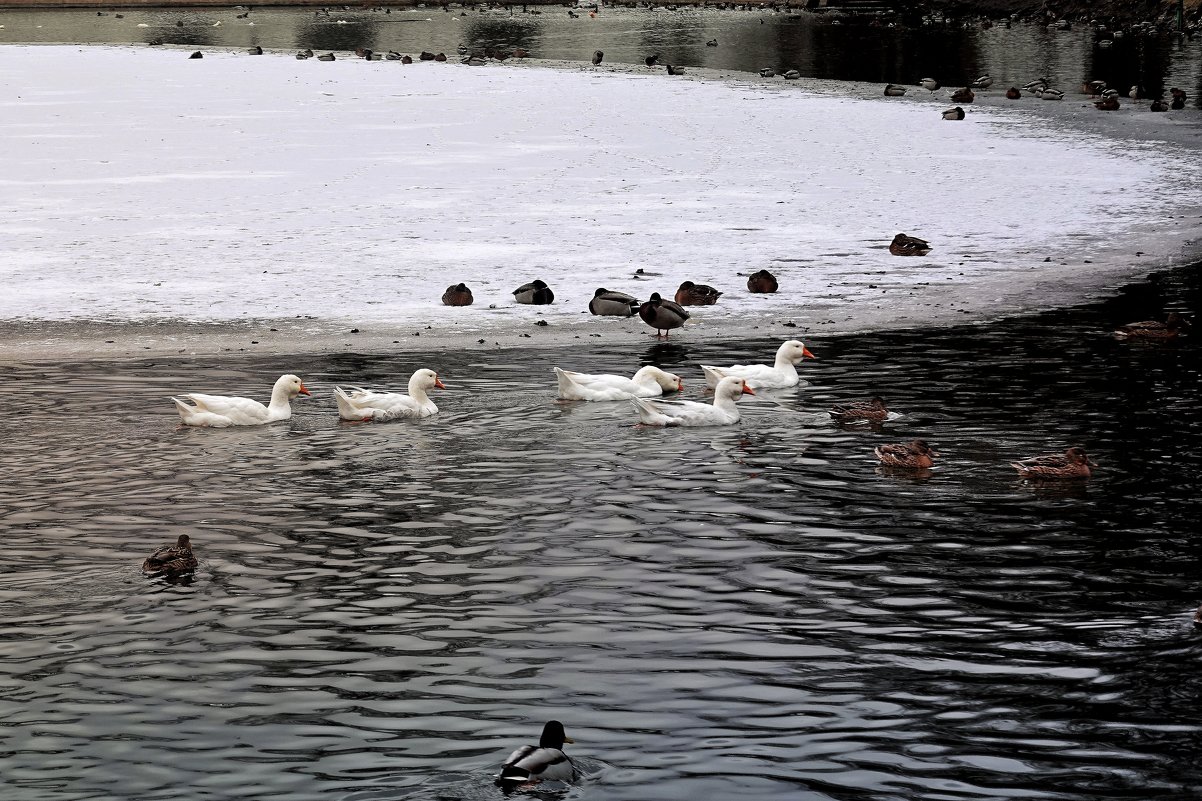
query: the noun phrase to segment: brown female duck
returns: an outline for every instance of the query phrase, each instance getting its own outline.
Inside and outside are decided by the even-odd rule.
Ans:
[[[890,253],[897,256],[922,256],[927,254],[932,249],[927,241],[914,237],[909,236],[903,233],[898,233],[892,241],[889,247]]]
[[[710,286],[702,284],[696,284],[691,281],[683,281],[675,294],[675,302],[681,305],[713,305],[723,293]]]
[[[752,293],[775,293],[778,289],[778,282],[774,275],[764,268],[752,274],[748,277],[747,284],[748,291]]]
[[[883,400],[878,396],[866,401],[856,401],[843,404],[837,404],[830,409],[829,413],[834,420],[839,423],[874,422],[880,422],[887,419],[889,412]]]
[[[930,447],[924,440],[917,439],[907,443],[886,444],[875,447],[874,452],[881,463],[886,466],[916,469],[927,469],[933,466],[933,458],[940,455]]]
[[[474,298],[470,289],[463,283],[458,283],[460,284],[449,286],[442,296],[442,304],[449,306],[469,306],[474,302]]]
[[[1089,478],[1091,474],[1090,468],[1097,466],[1081,447],[1071,447],[1063,454],[1051,454],[1028,458],[1011,464],[1023,478],[1040,479],[1078,479]]]
[[[175,545],[166,545],[159,548],[150,556],[145,559],[141,569],[143,573],[149,576],[165,575],[172,575],[176,576],[192,572],[197,568],[198,562],[192,551],[189,536],[185,534],[180,534]]]
[[[1154,340],[1165,340],[1174,339],[1190,327],[1188,322],[1177,312],[1170,312],[1164,322],[1153,320],[1140,321],[1127,324],[1114,331],[1116,337],[1123,338]]]

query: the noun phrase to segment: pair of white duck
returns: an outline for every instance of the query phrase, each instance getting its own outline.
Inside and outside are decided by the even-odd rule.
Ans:
[[[250,398],[192,393],[173,399],[184,425],[202,427],[220,427],[258,425],[290,419],[292,412],[290,403],[299,395],[311,395],[298,376],[287,373],[275,382],[269,404],[265,405]],[[437,407],[426,392],[434,388],[445,388],[435,371],[423,368],[416,371],[409,380],[408,394],[379,392],[352,387],[349,393],[336,386],[334,392],[341,419],[353,421],[384,421],[404,417],[426,417],[437,413]]]
[[[608,374],[583,374],[556,368],[560,399],[594,401],[629,400],[637,408],[642,424],[661,426],[693,426],[726,425],[737,423],[741,419],[735,403],[744,394],[755,395],[754,388],[787,388],[800,383],[796,367],[805,357],[815,358],[801,341],[789,340],[782,344],[777,352],[774,364],[733,365],[728,367],[702,366],[708,386],[715,389],[713,404],[707,404],[690,401],[647,401],[666,392],[683,390],[683,382],[680,377],[651,366],[642,368],[631,378]]]

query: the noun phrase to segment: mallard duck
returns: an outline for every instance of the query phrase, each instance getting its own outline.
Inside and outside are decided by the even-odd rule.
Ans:
[[[523,285],[513,291],[515,301],[522,304],[545,305],[553,303],[554,299],[554,293],[542,279],[537,279],[532,282]]]
[[[314,56],[313,52],[310,48],[305,50],[297,52],[295,58],[298,60],[305,60]]]
[[[886,444],[875,447],[874,452],[881,464],[891,467],[896,467],[916,469],[927,469],[933,466],[933,461],[939,454],[935,451],[922,439],[916,439],[907,443]]]
[[[589,303],[589,310],[591,314],[601,316],[610,316],[631,317],[639,311],[640,303],[636,298],[624,293],[608,290],[602,287],[595,290],[594,296]]]
[[[744,377],[752,388],[765,388],[772,389],[796,386],[800,380],[795,366],[805,358],[816,358],[800,340],[788,340],[778,348],[773,365],[759,364],[719,367],[702,365],[708,387],[716,387],[721,380],[727,377]]]
[[[202,59],[204,54],[200,51],[195,51],[187,58],[192,59]]]
[[[657,65],[659,57],[658,53],[649,55],[644,58],[644,62],[647,67],[652,67]]]
[[[923,78],[917,84],[932,93],[940,88],[941,84],[936,80],[932,78]]]
[[[419,55],[419,59],[423,61],[431,61],[435,60],[436,56],[434,53],[427,51],[422,51]]]
[[[696,284],[691,281],[683,281],[675,294],[675,300],[678,304],[686,306],[691,305],[697,306],[714,305],[723,293],[708,285]]]
[[[756,395],[745,379],[731,376],[721,380],[715,390],[712,404],[689,401],[652,401],[636,397],[629,399],[637,411],[642,425],[657,426],[697,426],[730,425],[738,422],[741,418],[735,402],[743,395]]]
[[[377,392],[351,386],[349,394],[339,387],[333,388],[341,419],[351,421],[387,421],[403,417],[422,418],[437,414],[438,408],[426,392],[433,388],[446,389],[434,370],[423,368],[414,372],[408,383],[408,395],[388,392]]]
[[[1167,112],[1169,109],[1169,103],[1162,99],[1155,99],[1150,105],[1150,111],[1157,112]]]
[[[1082,84],[1081,90],[1083,94],[1094,96],[1101,94],[1107,87],[1106,82],[1101,80],[1094,80]]]
[[[768,78],[775,77],[776,73],[774,69],[770,68],[761,68],[758,72],[760,77]]]
[[[1117,110],[1121,107],[1117,96],[1109,96],[1111,97],[1106,97],[1094,103],[1095,108],[1099,110],[1110,111]]]
[[[957,107],[947,109],[942,112],[942,119],[947,120],[963,120],[965,117],[965,112],[961,107],[957,106]]]
[[[907,90],[906,87],[889,83],[884,89],[884,96],[894,97],[899,96],[904,96]]]
[[[199,427],[222,427],[265,424],[289,419],[292,413],[289,403],[299,395],[311,395],[298,376],[286,373],[276,381],[273,387],[269,404],[265,406],[259,402],[245,397],[211,395],[196,393],[185,394],[181,398],[191,401],[192,405],[177,397],[172,397],[184,425]]]
[[[402,56],[401,61],[402,65],[409,65],[413,63],[412,57],[406,54]]]
[[[975,99],[975,95],[971,89],[971,88],[966,87],[953,91],[950,99],[954,102],[959,103],[966,103],[971,104]]]
[[[666,67],[667,74],[672,76],[683,75],[685,74],[685,70],[683,68],[669,64],[667,64]]]
[[[248,54],[253,55],[262,55],[264,51],[261,46],[256,45],[255,47],[248,49]]]
[[[974,80],[971,84],[972,88],[987,89],[993,84],[994,80],[989,74],[985,74]]]
[[[752,293],[775,293],[778,289],[778,282],[774,275],[764,268],[752,274],[748,277],[747,284],[748,291]]]
[[[553,720],[545,724],[538,746],[525,745],[512,752],[506,760],[495,780],[496,785],[505,788],[512,788],[519,785],[547,780],[558,781],[570,781],[576,778],[577,772],[574,763],[562,750],[565,743],[575,743],[567,735],[561,722]]]
[[[718,42],[716,38],[707,41],[705,46],[712,47],[718,47]]]
[[[648,365],[641,368],[630,378],[613,374],[589,374],[553,368],[557,376],[558,396],[562,400],[603,401],[625,400],[631,397],[656,397],[668,392],[678,392],[683,390],[683,381],[679,376],[665,371],[657,367]]]
[[[1045,100],[1060,101],[1064,98],[1064,91],[1048,88],[1043,88],[1037,92],[1037,96],[1041,99]]]
[[[1149,320],[1134,322],[1122,326],[1113,333],[1118,337],[1123,338],[1158,340],[1174,339],[1190,327],[1188,322],[1177,312],[1170,312],[1164,322]]]
[[[828,411],[832,418],[838,423],[849,423],[866,421],[871,422],[878,422],[886,420],[889,414],[888,408],[879,396],[867,401],[858,401],[835,405]]]
[[[604,57],[604,53],[600,50],[596,50],[592,57],[592,65],[600,65]]]
[[[474,298],[470,289],[463,282],[456,285],[449,286],[443,294],[441,299],[443,304],[449,306],[468,306],[473,304]]]
[[[399,52],[390,50],[385,55],[386,60],[395,61],[399,61],[404,57]]]
[[[894,238],[889,246],[889,252],[894,255],[899,256],[922,256],[927,254],[932,249],[927,241],[914,237],[909,236],[903,233],[898,233]]]
[[[1011,464],[1023,478],[1044,479],[1067,479],[1088,478],[1091,474],[1090,468],[1097,466],[1080,447],[1071,447],[1063,454],[1053,454],[1027,458]]]
[[[335,56],[332,52],[316,56],[317,60],[325,62],[331,62],[336,60]]]
[[[801,74],[799,70],[795,69],[790,69],[783,74],[783,78],[787,80],[797,80],[801,78]]]
[[[656,329],[658,338],[662,330],[665,338],[669,336],[667,332],[672,329],[681,327],[689,319],[690,315],[680,304],[662,299],[659,293],[653,293],[648,301],[641,305],[639,311],[640,318],[648,325]]]
[[[160,547],[144,560],[141,569],[143,573],[149,576],[155,576],[163,574],[176,576],[192,572],[197,568],[198,562],[191,549],[190,537],[186,534],[179,534],[175,545],[165,545]]]
[[[1021,99],[1022,95],[1020,90],[1016,87],[1012,86],[1006,90],[1005,97],[1011,100],[1016,100]]]

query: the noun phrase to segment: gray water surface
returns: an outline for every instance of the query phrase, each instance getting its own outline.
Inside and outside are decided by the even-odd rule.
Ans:
[[[1200,599],[1198,345],[1119,344],[1107,332],[1139,309],[1128,303],[952,331],[806,339],[820,359],[804,364],[805,387],[743,399],[744,421],[727,429],[639,429],[629,405],[556,402],[551,365],[623,373],[651,360],[686,377],[686,397],[703,399],[700,365],[767,359],[780,339],[696,346],[686,339],[633,352],[592,339],[578,349],[401,354],[11,365],[1,368],[7,409],[0,424],[0,784],[5,799],[498,799],[490,777],[509,750],[536,739],[546,719],[563,720],[588,778],[542,797],[617,799],[1189,799],[1202,791],[1196,706],[1202,643],[1188,619]],[[275,376],[298,371],[312,390],[288,423],[222,430],[182,429],[167,396],[188,390],[264,396]],[[379,424],[340,423],[329,389],[338,382],[397,387],[419,366],[435,367],[448,385],[435,418]],[[1035,485],[1019,481],[1008,460],[1082,443],[1102,467],[1088,482]],[[141,558],[182,531],[191,535],[202,565],[191,580],[172,584],[139,575]],[[876,467],[872,446],[922,436],[944,454],[929,474],[888,473]],[[875,394],[903,416],[877,430],[836,427],[822,412],[833,403]],[[1187,278],[1176,303],[1196,303],[1196,279]]]

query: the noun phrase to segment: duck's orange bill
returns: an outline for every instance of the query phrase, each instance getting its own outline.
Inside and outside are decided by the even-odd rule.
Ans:
[[[682,379],[678,379],[677,391],[683,391],[684,387],[684,383]]]
[[[299,393],[307,396],[311,396],[310,392],[305,386],[302,381],[299,389]]]
[[[816,357],[807,347],[803,346],[803,357],[808,357],[816,360]]]
[[[436,375],[436,378],[434,386],[437,388],[445,389],[446,387]]]
[[[754,395],[756,394],[748,384],[743,384],[742,394],[750,395]]]

